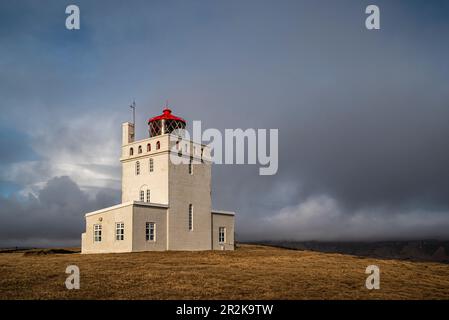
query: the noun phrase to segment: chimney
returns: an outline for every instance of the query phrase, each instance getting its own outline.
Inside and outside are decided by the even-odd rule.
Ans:
[[[129,122],[126,122],[122,124],[122,144],[123,146],[128,144],[134,142],[135,137],[134,128],[134,124],[133,124]]]

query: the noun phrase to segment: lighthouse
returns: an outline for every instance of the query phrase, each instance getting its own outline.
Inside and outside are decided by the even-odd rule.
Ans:
[[[178,131],[186,128],[187,122],[182,118],[174,115],[170,109],[165,108],[160,115],[148,119],[148,138],[135,141],[135,128],[133,123],[128,122],[122,123],[122,141],[120,162],[122,166],[122,195],[120,204],[85,214],[86,230],[82,235],[82,253],[137,252],[141,251],[188,250],[234,250],[234,212],[212,209],[211,192],[211,174],[212,164],[209,160],[209,147],[183,138]],[[171,161],[173,157],[187,157],[187,161]]]

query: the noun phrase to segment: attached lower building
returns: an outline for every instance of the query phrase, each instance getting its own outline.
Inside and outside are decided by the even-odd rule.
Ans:
[[[181,118],[174,116],[169,109],[165,109],[162,115],[149,119],[150,138],[134,142],[134,124],[127,122],[122,125],[122,152],[120,160],[122,164],[122,203],[114,206],[85,214],[86,232],[82,234],[82,253],[102,253],[177,250],[234,250],[234,212],[215,210],[211,209],[211,165],[208,147],[183,138],[174,132],[178,129],[185,129],[185,121]]]

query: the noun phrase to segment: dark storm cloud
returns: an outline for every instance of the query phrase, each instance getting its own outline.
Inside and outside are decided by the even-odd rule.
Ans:
[[[306,63],[298,62],[297,67],[303,72],[304,78],[293,73],[285,73],[280,81],[284,84],[285,96],[271,106],[259,100],[270,100],[272,92],[250,95],[254,101],[247,104],[257,105],[258,109],[247,107],[232,114],[243,115],[228,121],[236,123],[262,121],[262,125],[280,129],[280,161],[278,175],[268,181],[262,177],[254,177],[256,170],[249,169],[235,177],[220,170],[218,180],[225,181],[219,188],[234,194],[234,200],[249,216],[241,218],[240,229],[244,235],[270,238],[289,237],[296,239],[366,239],[420,237],[448,237],[449,181],[447,138],[449,134],[448,64],[443,57],[449,53],[446,38],[449,30],[435,7],[408,8],[381,4],[384,30],[377,34],[368,33],[362,29],[347,28],[353,20],[338,21],[339,31],[329,32],[321,29],[301,38],[303,47],[289,46],[295,55],[308,57]],[[317,227],[311,229],[310,220],[300,219],[301,210],[288,210],[304,203],[311,203],[321,195],[330,196],[339,217],[335,222],[332,215],[328,216],[316,208]],[[280,220],[273,219],[271,224],[255,223],[252,217],[257,216],[261,218],[280,215],[288,221],[279,228]],[[286,186],[283,206],[270,196],[279,192],[280,186]],[[378,218],[371,232],[366,231],[373,218]],[[263,231],[256,235],[253,231],[260,225]],[[284,210],[298,214],[285,215]],[[311,56],[312,52],[318,55],[318,59]],[[282,63],[275,70],[282,70]],[[360,219],[355,225],[353,218]]]
[[[59,244],[65,245],[69,244],[78,245],[81,233],[84,227],[84,213],[85,213],[115,204],[119,202],[119,192],[109,192],[101,191],[92,200],[86,193],[81,190],[77,184],[67,177],[57,177],[48,181],[36,197],[30,194],[22,199],[14,197],[0,197],[0,247],[17,246],[26,246]]]
[[[448,2],[376,1],[381,10],[381,31],[367,31],[364,27],[366,1],[331,2],[327,1],[176,1],[165,3],[134,1],[130,4],[117,1],[78,1],[82,19],[79,33],[64,30],[64,3],[59,1],[40,2],[0,3],[0,69],[1,122],[32,139],[29,145],[20,143],[13,153],[0,155],[4,165],[0,169],[0,180],[20,186],[37,194],[27,200],[10,198],[2,200],[2,208],[9,206],[8,217],[11,239],[46,238],[32,227],[45,225],[24,217],[33,217],[33,209],[45,222],[68,213],[74,215],[96,205],[90,198],[102,190],[105,196],[117,188],[119,179],[120,123],[130,119],[128,104],[135,98],[137,102],[137,138],[147,136],[146,120],[159,112],[166,98],[174,111],[188,120],[203,120],[203,128],[279,128],[279,170],[276,176],[258,176],[258,166],[216,165],[213,170],[213,200],[215,209],[237,210],[237,234],[242,239],[284,237],[294,239],[364,239],[406,237],[449,237],[449,180],[447,139],[449,135],[449,42]],[[69,175],[81,188],[72,186],[76,201],[71,202],[56,188],[45,187],[45,193],[38,192],[53,176]],[[82,222],[72,229],[58,218],[63,228],[51,237],[78,239]],[[29,147],[38,155],[38,159],[28,159]],[[48,205],[65,211],[48,211]],[[20,236],[11,236],[16,227]]]
[[[15,130],[15,128],[0,123],[0,150],[3,150],[0,154],[0,165],[10,164],[19,161],[36,160],[38,157],[32,148],[31,143],[31,138],[22,132]]]
[[[297,137],[293,139],[288,139],[281,150],[288,155],[281,164],[284,170],[295,173],[297,177],[307,185],[305,192],[312,193],[320,192],[330,194],[349,207],[380,205],[413,205],[449,207],[449,181],[447,137],[449,137],[449,94],[439,93],[437,97],[429,97],[426,88],[417,88],[408,92],[398,92],[397,87],[385,90],[381,96],[367,92],[363,98],[355,97],[348,92],[346,97],[338,97],[330,102],[323,99],[318,107],[321,111],[308,118],[308,122],[300,121],[298,127],[287,131],[287,137]],[[297,160],[295,164],[287,160],[291,157]]]

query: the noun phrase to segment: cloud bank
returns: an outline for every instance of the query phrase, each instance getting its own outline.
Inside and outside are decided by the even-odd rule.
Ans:
[[[328,240],[422,238],[449,238],[449,149],[446,144],[449,133],[449,55],[447,1],[418,2],[400,1],[377,1],[381,11],[381,31],[373,32],[364,29],[365,7],[371,2],[287,1],[175,1],[168,3],[141,1],[125,4],[119,1],[80,1],[82,26],[78,33],[65,30],[65,2],[47,1],[45,7],[33,1],[0,3],[0,73],[0,204],[1,246],[44,244],[79,244],[84,212],[119,202],[121,122],[130,120],[129,104],[135,99],[137,103],[137,139],[147,137],[146,119],[160,113],[166,98],[175,113],[190,121],[201,120],[204,128],[279,128],[279,170],[275,176],[258,176],[258,166],[219,165],[213,167],[213,207],[237,211],[236,232],[240,240],[269,239]]]
[[[80,242],[80,236],[84,228],[83,214],[95,210],[115,204],[119,201],[120,194],[116,191],[104,190],[98,192],[94,198],[90,198],[87,193],[82,191],[77,184],[68,177],[64,176],[50,179],[39,192],[36,198],[31,194],[24,198],[8,197],[0,197],[0,214],[1,218],[0,229],[0,243],[2,247],[29,246],[69,245],[78,246]]]

